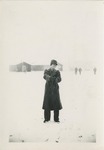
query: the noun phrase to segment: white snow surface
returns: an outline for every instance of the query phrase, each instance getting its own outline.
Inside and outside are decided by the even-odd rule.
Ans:
[[[83,71],[81,75],[75,75],[73,71],[66,71],[61,72],[62,80],[59,84],[60,89],[60,95],[63,108],[60,112],[60,123],[55,123],[53,120],[53,111],[51,111],[51,118],[50,122],[43,123],[44,119],[44,110],[42,110],[43,99],[44,95],[45,81],[43,78],[43,71],[37,72],[8,72],[8,84],[6,96],[8,100],[5,107],[6,111],[6,119],[8,123],[8,128],[7,126],[8,134],[8,141],[11,142],[49,142],[61,143],[64,142],[96,142],[96,129],[97,127],[96,122],[98,118],[98,113],[97,109],[99,106],[99,98],[100,93],[99,84],[99,74],[94,75],[94,73],[90,71]]]

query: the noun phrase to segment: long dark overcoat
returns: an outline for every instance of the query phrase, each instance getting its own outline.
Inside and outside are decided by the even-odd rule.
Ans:
[[[51,68],[46,70],[45,69],[43,78],[46,80],[45,89],[44,97],[43,106],[42,108],[48,110],[58,110],[62,109],[62,105],[60,100],[59,87],[58,83],[61,81],[61,76],[59,71],[54,69],[52,70]]]

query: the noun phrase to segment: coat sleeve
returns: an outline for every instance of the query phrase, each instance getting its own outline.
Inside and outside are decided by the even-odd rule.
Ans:
[[[48,71],[46,70],[45,69],[43,78],[48,81],[50,80],[50,76],[48,75]]]
[[[56,80],[57,84],[59,82],[61,82],[62,78],[61,80],[61,75],[59,71],[57,71],[57,75]]]

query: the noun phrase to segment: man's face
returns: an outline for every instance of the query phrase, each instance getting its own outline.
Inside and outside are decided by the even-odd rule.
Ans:
[[[57,65],[53,64],[52,63],[51,68],[55,69],[57,67],[55,66]]]

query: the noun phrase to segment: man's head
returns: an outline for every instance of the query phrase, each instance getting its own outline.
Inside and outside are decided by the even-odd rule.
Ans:
[[[53,61],[52,59],[50,65],[56,65],[57,67],[57,61],[53,59]]]
[[[56,68],[57,64],[57,61],[53,59],[53,61],[52,59],[50,65],[51,67],[52,68]]]

